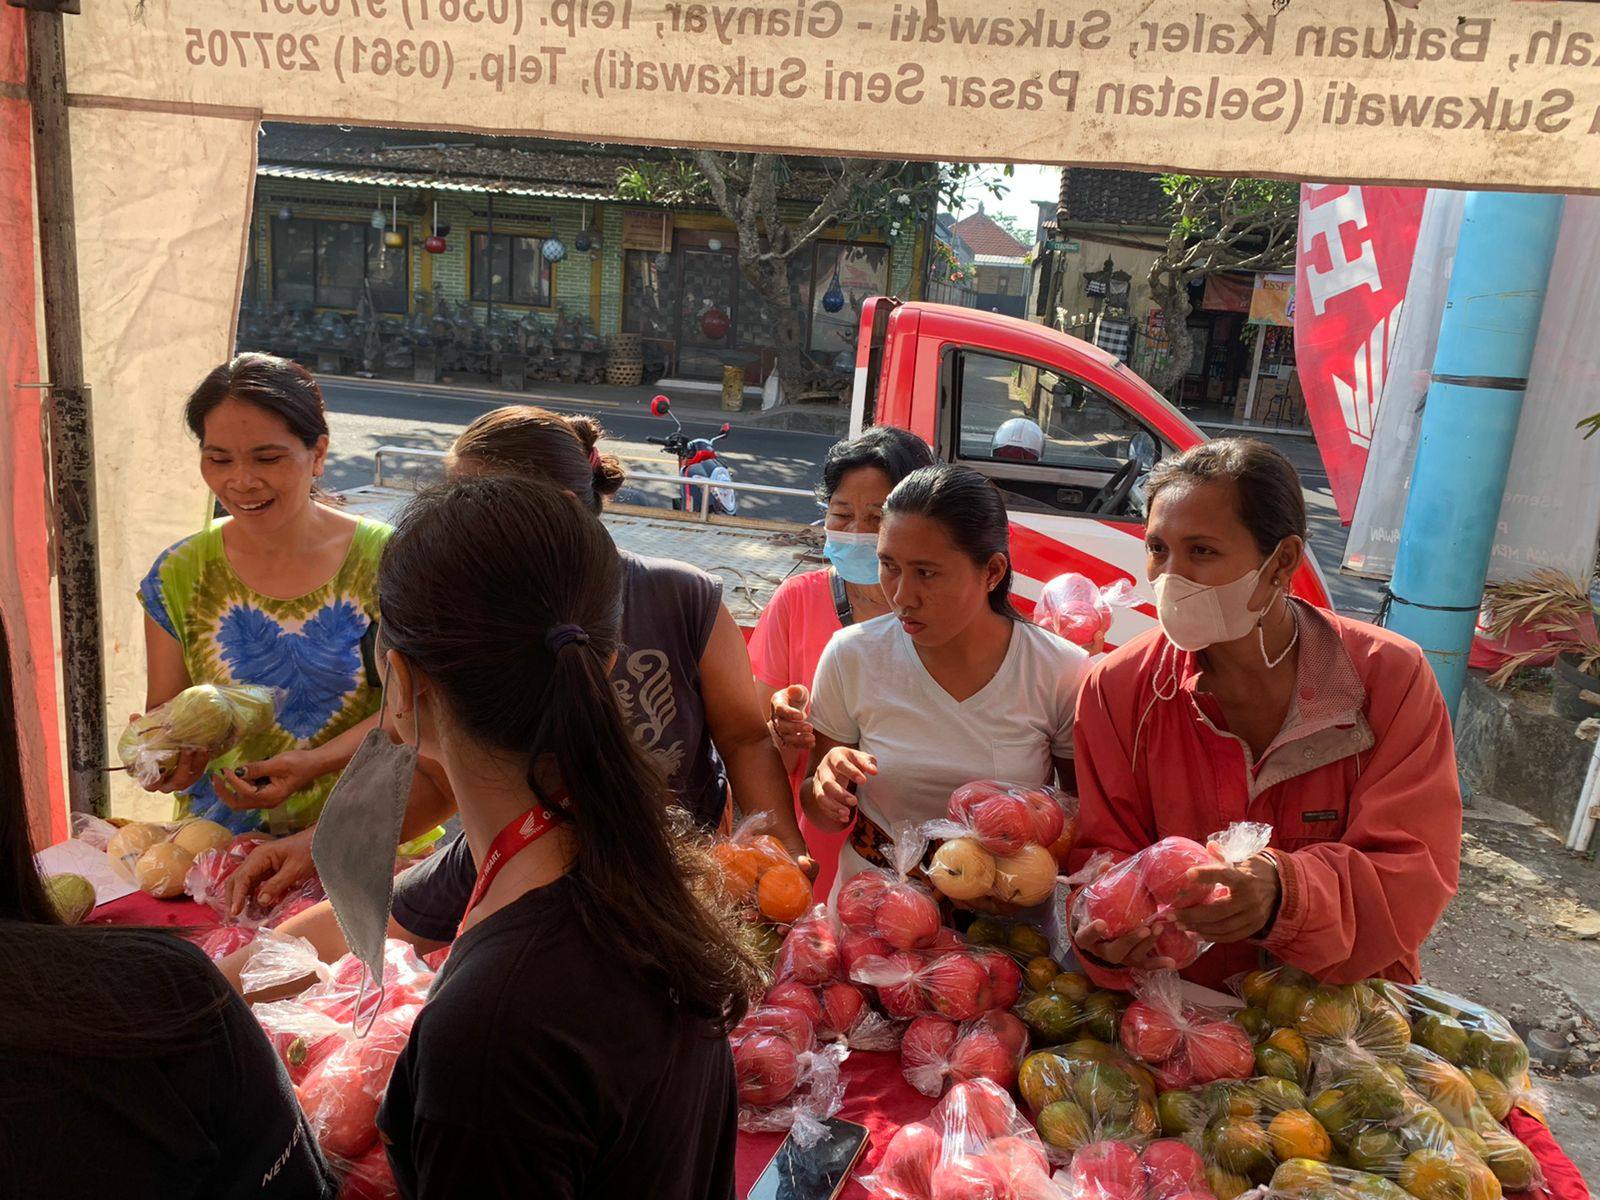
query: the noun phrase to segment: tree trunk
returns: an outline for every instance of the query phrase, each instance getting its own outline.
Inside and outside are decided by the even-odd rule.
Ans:
[[[1186,319],[1192,311],[1188,289],[1189,277],[1179,263],[1183,253],[1183,240],[1175,228],[1166,253],[1151,265],[1148,277],[1151,296],[1162,313],[1168,353],[1166,362],[1153,373],[1149,382],[1169,398],[1173,398],[1189,366],[1193,345]]]

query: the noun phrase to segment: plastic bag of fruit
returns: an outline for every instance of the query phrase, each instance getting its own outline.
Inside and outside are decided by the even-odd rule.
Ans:
[[[850,1050],[840,1042],[818,1042],[809,1018],[795,1009],[771,1005],[754,1008],[729,1035],[740,1103],[738,1121],[740,1129],[758,1132],[789,1132],[802,1148],[812,1145],[827,1131],[822,1121],[836,1113],[843,1101],[844,1085],[840,1069]]]
[[[1159,1139],[1145,1145],[1115,1140],[1100,1140],[1085,1145],[1073,1155],[1070,1166],[1056,1177],[1070,1200],[1214,1200],[1207,1177],[1207,1170],[1201,1154],[1186,1142],[1175,1139]]]
[[[296,1001],[342,1022],[353,1022],[359,1010],[363,1022],[375,1011],[425,1001],[435,974],[410,944],[393,938],[386,941],[383,980],[371,981],[364,963],[349,953],[330,966],[321,962],[309,940],[264,930],[252,944],[253,952],[241,969],[241,985],[245,995],[285,987],[310,977],[316,980],[297,995]]]
[[[185,877],[197,856],[230,844],[235,835],[220,824],[206,819],[195,818],[173,823],[133,822],[114,823],[89,820],[75,823],[78,839],[104,850],[111,868],[121,878],[135,883],[146,893],[161,899],[173,899],[183,895]]]
[[[400,1193],[389,1165],[386,1148],[380,1143],[371,1148],[348,1167],[337,1200],[399,1200]]]
[[[770,814],[762,812],[744,818],[728,838],[713,843],[711,852],[720,869],[720,887],[728,900],[777,925],[788,926],[808,912],[814,906],[810,881],[787,848],[769,832],[773,823]]]
[[[847,879],[839,888],[834,908],[844,934],[878,939],[888,950],[925,949],[934,946],[941,934],[942,920],[938,900],[927,886],[910,878],[918,871],[927,843],[914,824],[896,826],[893,840],[884,847],[890,866],[869,868]]]
[[[886,956],[861,957],[851,969],[851,980],[875,988],[880,1005],[890,1017],[903,1020],[933,1014],[956,1022],[971,1020],[988,1011],[1010,1009],[1020,998],[1023,973],[1012,958],[999,951],[958,945],[952,948],[920,951],[894,951]]]
[[[1514,1094],[1527,1086],[1529,1059],[1525,1044],[1504,1018],[1485,1006],[1425,984],[1405,985],[1376,980],[1364,985],[1400,1008],[1411,1021],[1414,1041],[1454,1065],[1472,1071],[1485,1072],[1505,1085]]]
[[[1247,1079],[1224,1080],[1185,1089],[1165,1090],[1157,1099],[1157,1111],[1163,1136],[1183,1139],[1200,1149],[1207,1164],[1212,1191],[1228,1200],[1251,1187],[1266,1183],[1279,1162],[1298,1157],[1326,1160],[1335,1152],[1332,1140],[1319,1121],[1303,1088],[1291,1081],[1259,1076]]]
[[[1069,923],[1075,943],[1092,924],[1103,939],[1118,939],[1144,927],[1155,931],[1157,951],[1178,969],[1191,965],[1211,946],[1197,935],[1179,927],[1173,914],[1180,906],[1204,903],[1206,896],[1188,894],[1188,871],[1197,867],[1245,861],[1266,848],[1273,832],[1269,825],[1240,821],[1211,836],[1205,846],[1183,837],[1167,837],[1112,866],[1081,888],[1073,898]]]
[[[248,928],[274,928],[290,917],[323,900],[326,896],[318,877],[313,875],[289,888],[269,907],[263,907],[253,893],[237,918],[229,910],[227,883],[255,847],[270,839],[255,835],[242,835],[220,849],[209,850],[196,857],[185,875],[184,890],[191,899],[212,909],[222,920]]]
[[[929,880],[941,894],[961,903],[987,898],[1024,908],[1040,904],[1054,895],[1057,876],[1075,841],[1078,815],[1077,797],[1050,786],[1031,787],[985,779],[963,785],[951,795],[944,818],[927,823],[919,830],[925,837],[941,842],[926,873]]]
[[[1198,1004],[1187,996],[1184,983],[1175,971],[1163,971],[1137,977],[1133,991],[1135,1000],[1122,1015],[1119,1030],[1120,1043],[1131,1056],[1149,1066],[1163,1091],[1227,1079],[1247,1079],[1255,1070],[1255,1052],[1251,1036],[1222,1009]]]
[[[1006,1011],[991,1011],[967,1022],[954,1022],[938,1016],[924,1016],[911,1021],[904,1031],[900,1046],[902,1075],[914,1089],[930,1097],[940,1097],[950,1085],[985,1077],[1007,1090],[1015,1084],[1018,1068],[1028,1049],[1028,1031],[1019,1018]]]
[[[1053,1162],[1065,1163],[1072,1155],[1093,1142],[1111,1140],[1143,1145],[1158,1134],[1157,1089],[1152,1073],[1115,1046],[1086,1038],[1060,1046],[1033,1052],[1024,1059],[1019,1070],[1017,1087]]]
[[[1250,972],[1237,981],[1235,988],[1249,1007],[1236,1018],[1257,1036],[1265,1039],[1267,1030],[1291,1031],[1310,1045],[1341,1043],[1387,1058],[1398,1056],[1412,1041],[1412,1033],[1401,1007],[1374,981],[1348,985],[1322,985],[1304,971],[1283,964]],[[1264,1073],[1283,1075],[1283,1070],[1263,1068]]]
[[[840,1042],[855,1050],[888,1052],[896,1049],[900,1042],[901,1026],[873,1009],[865,989],[838,977],[812,986],[791,977],[776,982],[766,993],[762,1005],[791,1008],[799,1011],[810,1020],[818,1040],[826,1042]]]
[[[1054,959],[1042,956],[1029,960],[1024,969],[1024,991],[1014,1009],[1029,1029],[1034,1047],[1059,1045],[1080,1038],[1092,1038],[1110,1044],[1117,1043],[1122,1015],[1131,1001],[1127,994],[1099,989],[1082,972],[1063,970]]]
[[[325,1154],[336,1168],[345,1171],[377,1143],[376,1116],[395,1064],[409,1038],[412,1026],[422,1007],[419,1003],[405,1003],[379,1012],[363,1037],[344,1037],[332,1051],[306,1071],[296,1090],[309,1124]]]
[[[1346,1165],[1389,1178],[1414,1195],[1430,1200],[1437,1195],[1485,1195],[1502,1187],[1522,1187],[1539,1180],[1538,1167],[1530,1151],[1496,1125],[1491,1131],[1502,1152],[1497,1157],[1481,1132],[1456,1128],[1445,1115],[1410,1086],[1403,1066],[1341,1043],[1315,1048],[1310,1109],[1328,1133]]]
[[[181,753],[192,750],[205,751],[210,761],[224,754],[248,736],[272,726],[283,692],[264,686],[200,684],[189,687],[164,704],[129,723],[118,741],[118,758],[142,787],[152,787],[175,766]]]
[[[935,1106],[927,1120],[903,1126],[892,1138],[874,1172],[860,1180],[870,1196],[882,1200],[941,1200],[958,1197],[979,1200],[1058,1200],[1061,1193],[1050,1179],[1048,1161],[1041,1142],[1004,1089],[990,1081],[981,1079],[955,1084]]]
[[[1042,588],[1033,615],[1033,622],[1082,647],[1101,645],[1112,624],[1115,607],[1130,608],[1139,604],[1140,600],[1131,581],[1123,579],[1101,588],[1079,573],[1066,573],[1052,578]]]
[[[1008,954],[1024,967],[1033,960],[1039,958],[1058,959],[1065,956],[1068,946],[1055,944],[1050,935],[1026,919],[983,914],[974,917],[965,932],[965,939],[969,945],[998,949]]]

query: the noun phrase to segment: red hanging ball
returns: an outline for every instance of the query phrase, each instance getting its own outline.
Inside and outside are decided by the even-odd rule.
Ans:
[[[709,340],[718,341],[726,336],[730,327],[730,320],[726,312],[719,308],[713,306],[700,316],[700,327],[703,333]]]
[[[443,253],[446,249],[446,242],[443,236],[433,235],[426,238],[424,242],[424,249],[429,253],[436,254]]]

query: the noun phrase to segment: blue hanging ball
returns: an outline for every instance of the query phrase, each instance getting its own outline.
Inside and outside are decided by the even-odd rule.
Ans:
[[[589,232],[581,232],[575,237],[574,248],[579,252],[587,252],[591,249],[592,241]]]
[[[838,313],[845,305],[845,296],[841,288],[837,273],[834,277],[822,300],[822,304],[825,311],[829,313]]]
[[[541,251],[545,259],[552,263],[558,262],[565,258],[567,252],[565,244],[554,236],[544,241]]]

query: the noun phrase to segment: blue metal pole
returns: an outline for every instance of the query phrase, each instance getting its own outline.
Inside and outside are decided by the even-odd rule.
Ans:
[[[1467,658],[1483,592],[1563,208],[1564,197],[1476,192],[1467,197],[1421,428],[1392,582],[1387,627],[1417,642],[1429,659],[1453,717],[1465,683]]]

